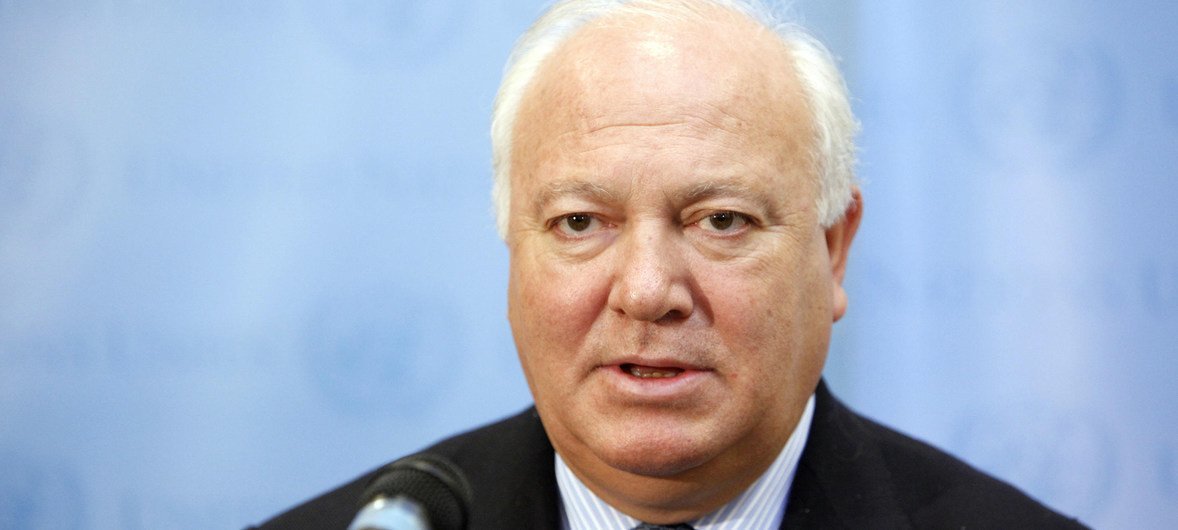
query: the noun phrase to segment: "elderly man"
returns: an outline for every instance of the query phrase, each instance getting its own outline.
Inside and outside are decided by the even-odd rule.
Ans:
[[[854,122],[842,81],[827,51],[796,28],[776,24],[765,11],[737,0],[571,0],[558,3],[533,26],[518,45],[497,100],[493,129],[499,228],[510,250],[509,317],[519,356],[537,406],[514,418],[445,441],[427,450],[457,463],[473,489],[471,528],[631,529],[643,523],[711,528],[1079,527],[1015,490],[920,442],[859,417],[835,400],[820,381],[832,327],[848,307],[842,279],[863,206],[852,175]],[[351,519],[367,476],[286,513],[262,528],[344,528]]]

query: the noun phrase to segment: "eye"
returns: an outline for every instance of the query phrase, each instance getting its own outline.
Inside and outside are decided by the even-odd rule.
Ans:
[[[601,221],[592,215],[587,213],[573,213],[556,218],[553,224],[553,228],[566,237],[582,237],[595,231],[601,227]]]
[[[723,234],[735,233],[740,231],[750,224],[750,219],[747,215],[732,211],[725,210],[712,212],[697,222],[698,226],[705,231]]]

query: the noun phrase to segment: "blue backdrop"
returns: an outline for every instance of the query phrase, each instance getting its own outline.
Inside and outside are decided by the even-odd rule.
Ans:
[[[525,407],[529,401],[505,319],[506,252],[494,234],[489,207],[488,115],[502,65],[513,41],[541,9],[540,2],[435,0],[295,2],[0,0],[0,528],[56,529],[239,528],[434,439]],[[864,129],[861,144],[867,209],[849,272],[850,312],[838,326],[826,375],[833,389],[862,411],[937,444],[1097,527],[1163,528],[1178,518],[1178,358],[1178,232],[1176,167],[1178,162],[1178,4],[1163,1],[889,2],[797,2],[794,9],[841,57]]]

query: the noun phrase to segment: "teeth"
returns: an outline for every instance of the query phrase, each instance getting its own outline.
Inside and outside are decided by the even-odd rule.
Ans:
[[[683,370],[677,369],[663,369],[646,367],[630,364],[627,368],[628,373],[633,376],[640,378],[671,378],[676,376]]]

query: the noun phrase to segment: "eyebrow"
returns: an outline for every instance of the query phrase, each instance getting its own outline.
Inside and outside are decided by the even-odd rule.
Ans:
[[[736,197],[751,201],[761,208],[763,212],[770,213],[777,211],[770,199],[738,178],[734,179],[703,182],[691,187],[676,195],[681,204],[693,204],[705,200],[718,197]]]
[[[563,197],[569,196],[586,197],[592,201],[602,203],[618,203],[621,198],[619,194],[595,183],[577,179],[555,181],[548,183],[537,193],[532,202],[534,212],[543,212],[550,204]]]
[[[676,204],[686,205],[718,197],[736,197],[753,202],[770,216],[778,210],[770,199],[738,178],[702,182],[670,195]],[[536,194],[532,202],[533,212],[542,212],[551,204],[561,198],[570,196],[586,198],[591,201],[606,204],[616,204],[623,201],[622,194],[595,183],[579,179],[568,179],[549,182]]]

